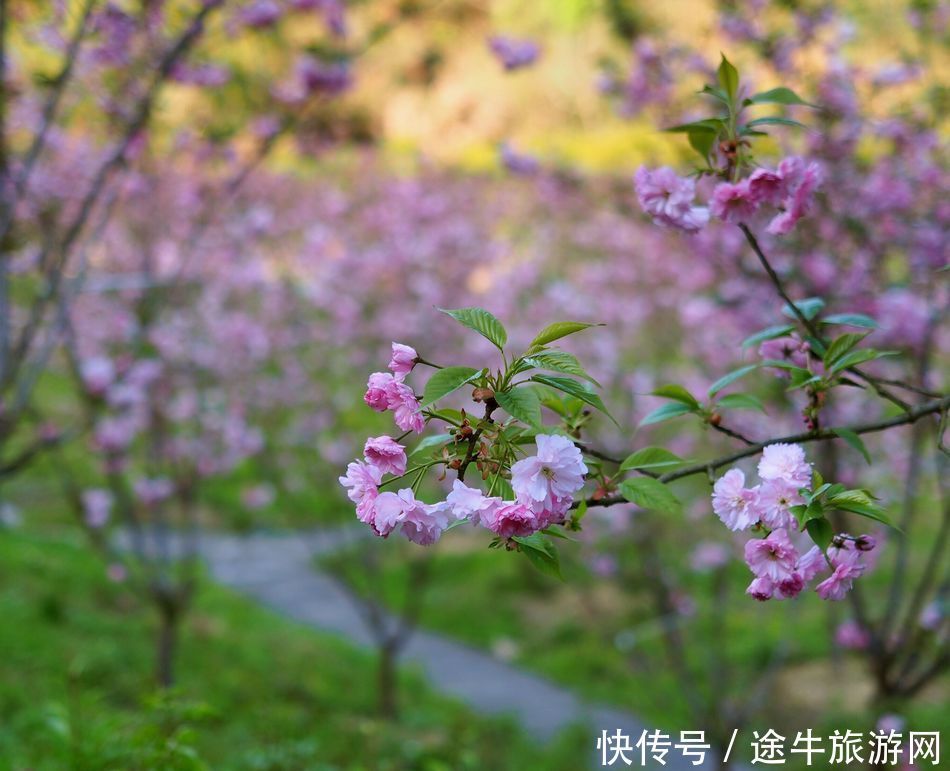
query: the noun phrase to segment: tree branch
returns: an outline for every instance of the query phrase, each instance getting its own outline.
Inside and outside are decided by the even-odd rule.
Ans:
[[[756,443],[742,450],[709,461],[688,466],[665,474],[659,477],[661,482],[668,482],[703,473],[710,473],[722,467],[759,453],[768,445],[779,443],[807,443],[838,438],[833,427],[820,430],[778,437],[765,442]],[[950,395],[938,399],[926,402],[901,415],[892,418],[845,427],[850,431],[858,435],[883,431],[895,427],[913,423],[928,415],[942,413],[950,410]],[[588,506],[608,506],[627,502],[625,498],[617,496],[586,501]],[[580,505],[578,500],[573,507]]]
[[[752,231],[744,223],[740,223],[739,227],[770,279],[775,289],[810,335],[820,341],[824,342],[820,331],[811,319],[808,319],[787,293],[781,279],[773,268]],[[879,379],[865,373],[857,367],[850,367],[846,370],[854,374],[866,382],[881,397],[897,405],[906,411],[910,409],[910,405],[887,389],[882,386]]]

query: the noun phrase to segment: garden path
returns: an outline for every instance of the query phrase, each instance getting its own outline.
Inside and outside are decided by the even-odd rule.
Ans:
[[[348,546],[363,535],[347,528],[289,534],[203,535],[201,550],[215,580],[272,608],[286,616],[313,627],[338,634],[363,647],[373,646],[373,639],[364,620],[350,596],[337,580],[315,568],[314,557]],[[603,729],[612,734],[619,729],[635,743],[647,725],[637,717],[623,711],[586,702],[568,690],[457,641],[420,629],[413,634],[400,661],[420,667],[433,687],[487,714],[509,714],[539,740],[547,741],[566,728],[583,723],[590,731],[592,750]],[[647,766],[680,771],[717,768],[719,764],[711,758],[698,767],[671,752],[666,765]],[[642,768],[638,749],[626,754],[634,763],[633,767]],[[594,767],[600,767],[600,752],[595,753]],[[627,767],[618,759],[612,767]]]

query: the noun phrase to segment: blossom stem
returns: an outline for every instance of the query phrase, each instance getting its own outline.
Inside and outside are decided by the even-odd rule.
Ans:
[[[386,486],[392,483],[405,478],[412,474],[417,472],[421,474],[433,466],[445,463],[445,460],[437,460],[423,464],[420,465],[407,470],[404,474],[386,480],[377,486],[377,489],[381,489]]]
[[[458,470],[458,477],[459,481],[464,481],[464,477],[468,467],[474,459],[477,445],[483,430],[481,426],[474,431],[469,439],[469,446],[465,457]],[[493,397],[486,400],[485,405],[485,410],[484,421],[490,423],[494,422],[491,417],[493,411],[498,405]]]
[[[660,482],[668,482],[721,468],[744,458],[758,454],[768,445],[782,443],[790,444],[832,440],[839,437],[834,427],[791,435],[753,444],[741,450],[709,461],[688,466],[665,474],[659,477]],[[845,427],[849,431],[858,435],[883,431],[894,427],[914,423],[927,415],[940,414],[950,411],[950,395],[926,402],[900,415],[888,419]],[[617,496],[602,498],[598,500],[588,499],[586,503],[590,506],[608,506],[626,502],[625,498]],[[580,501],[575,501],[572,507],[580,506]]]
[[[778,293],[804,327],[806,331],[820,342],[824,343],[821,332],[811,319],[807,318],[799,307],[792,300],[785,289],[781,279],[773,268],[755,236],[745,223],[738,224],[753,251],[756,255]],[[851,372],[867,383],[880,397],[892,402],[906,411],[910,411],[910,405],[887,389],[882,386],[879,379],[865,373],[857,367],[849,367],[847,371]]]
[[[755,442],[742,434],[734,430],[720,424],[710,423],[713,429],[723,434],[739,441],[748,446],[756,444]]]

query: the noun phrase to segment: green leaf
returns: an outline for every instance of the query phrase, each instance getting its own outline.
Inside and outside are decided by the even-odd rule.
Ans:
[[[761,367],[783,369],[792,372],[799,372],[810,376],[812,373],[808,370],[798,366],[791,362],[786,360],[765,359],[761,363]]]
[[[737,70],[726,58],[723,53],[721,56],[721,62],[717,71],[717,80],[722,89],[730,98],[730,100],[734,100],[738,91],[739,81],[739,75]]]
[[[545,537],[537,532],[529,536],[518,536],[511,538],[521,546],[521,550],[528,558],[532,565],[541,572],[563,580],[560,568],[559,557],[556,547]]]
[[[807,508],[807,504],[797,504],[789,507],[789,511],[795,516],[800,525],[803,525],[804,520],[804,516],[806,512]]]
[[[578,528],[583,519],[586,515],[588,511],[588,505],[587,500],[582,500],[574,512],[571,518],[571,524],[573,528]]]
[[[647,447],[634,452],[625,459],[620,467],[620,471],[628,471],[634,469],[646,470],[657,469],[666,469],[686,463],[683,459],[665,448],[657,447]]]
[[[756,410],[766,414],[765,408],[761,400],[753,395],[745,393],[735,393],[724,396],[717,403],[717,407],[723,409],[745,409]]]
[[[824,308],[825,304],[821,298],[815,297],[805,299],[794,303],[794,304],[801,312],[806,319],[811,320]],[[791,318],[798,318],[792,308],[787,304],[783,306],[782,313]]]
[[[760,92],[745,100],[743,105],[766,104],[801,105],[812,107],[817,106],[803,100],[793,91],[786,87],[777,87],[764,92]]]
[[[823,361],[826,367],[830,367],[864,339],[870,333],[847,333],[836,338],[828,347],[823,357]]]
[[[899,530],[886,514],[882,508],[875,504],[865,504],[850,502],[836,502],[832,499],[832,504],[838,509],[857,514],[882,523],[895,530]]]
[[[599,396],[583,384],[573,379],[548,375],[532,375],[531,380],[556,389],[575,397],[601,411],[616,423]]]
[[[624,481],[620,486],[620,491],[625,499],[642,508],[667,512],[680,511],[681,504],[665,484],[656,479],[649,477],[635,477]]]
[[[560,350],[543,350],[525,357],[522,361],[531,368],[555,371],[577,376],[597,385],[597,381],[588,374],[574,355],[568,352]]]
[[[751,335],[742,342],[742,348],[746,348],[760,344],[766,341],[789,335],[796,329],[795,325],[789,324],[769,327]]]
[[[894,529],[898,529],[887,516],[884,509],[874,502],[873,495],[866,490],[860,489],[850,489],[828,498],[829,505],[841,510],[852,512],[883,523]]]
[[[687,137],[690,145],[701,157],[704,161],[708,162],[709,157],[716,143],[719,133],[712,129],[704,127],[700,128],[698,127],[687,131]]]
[[[834,536],[834,531],[830,522],[824,517],[819,517],[808,520],[805,524],[806,529],[813,542],[824,552],[831,543]]]
[[[896,355],[897,351],[879,351],[875,349],[861,349],[850,352],[835,362],[830,371],[832,375],[865,362],[882,358],[888,356]]]
[[[758,364],[744,366],[725,375],[713,383],[708,390],[708,395],[712,397],[732,383],[740,379],[758,368]]]
[[[452,441],[452,436],[448,434],[439,434],[430,436],[424,438],[409,452],[408,457],[414,456],[445,444]]]
[[[872,463],[871,457],[863,441],[858,434],[851,430],[846,428],[836,428],[831,431],[861,454],[869,465]]]
[[[729,99],[727,94],[721,89],[713,87],[709,85],[705,85],[698,93],[711,96],[728,106],[729,104]]]
[[[605,326],[599,323],[589,323],[570,321],[556,322],[546,327],[534,338],[530,344],[530,348],[545,345],[553,341],[575,333],[591,327],[600,326]]]
[[[711,118],[675,125],[662,130],[667,133],[686,133],[696,130],[708,130],[716,132],[718,134],[724,132],[727,127],[726,123],[721,119],[715,118]]]
[[[810,521],[816,519],[824,518],[824,507],[820,500],[812,499],[805,508],[803,519],[806,525]]]
[[[451,393],[480,375],[484,371],[468,367],[458,366],[446,367],[436,371],[430,378],[425,387],[421,406],[425,407]]]
[[[434,418],[436,418],[455,426],[460,426],[463,420],[463,416],[461,411],[453,409],[442,409],[434,410],[430,409],[425,411]]]
[[[819,320],[821,324],[835,324],[859,327],[870,329],[875,329],[879,327],[876,321],[867,315],[855,313],[832,314]]]
[[[569,541],[576,542],[576,539],[572,538],[561,530],[556,529],[552,525],[552,527],[545,528],[540,531],[539,532],[545,535],[556,538]]]
[[[541,405],[537,394],[531,387],[517,387],[508,391],[495,393],[495,399],[501,407],[513,417],[533,427],[540,427],[542,422],[541,413]]]
[[[637,426],[640,427],[661,422],[686,414],[693,412],[693,409],[684,403],[676,402],[665,404],[649,413]]]
[[[771,125],[781,125],[790,126],[798,128],[805,128],[804,124],[795,120],[777,116],[769,116],[752,120],[745,124],[745,128],[750,129],[754,129],[760,126]]]
[[[507,341],[507,332],[499,320],[492,314],[486,310],[476,307],[458,309],[437,309],[456,320],[464,326],[477,332],[494,344],[501,351]]]
[[[674,400],[693,407],[699,407],[699,401],[683,386],[676,384],[667,384],[654,389],[651,393],[654,395]]]

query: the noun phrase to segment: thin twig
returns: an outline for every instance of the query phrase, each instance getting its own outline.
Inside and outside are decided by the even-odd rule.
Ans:
[[[709,473],[734,462],[758,454],[768,445],[779,443],[807,443],[838,438],[835,428],[827,428],[816,431],[789,435],[754,444],[742,450],[701,463],[690,465],[678,470],[667,473],[658,478],[663,482],[668,482],[703,473]],[[902,425],[911,424],[928,415],[942,413],[950,409],[950,395],[921,404],[905,413],[889,419],[849,426],[843,429],[859,435],[878,432]],[[587,506],[608,506],[628,502],[623,497],[607,497],[599,500],[587,499]],[[574,508],[581,503],[576,500]]]
[[[823,343],[823,338],[816,324],[806,316],[788,294],[781,279],[772,266],[754,234],[743,222],[739,226],[751,248],[758,258],[777,292],[811,336]],[[899,406],[906,411],[910,409],[909,404],[882,386],[880,379],[867,374],[857,367],[850,367],[846,370],[856,375],[866,382],[881,397]]]

